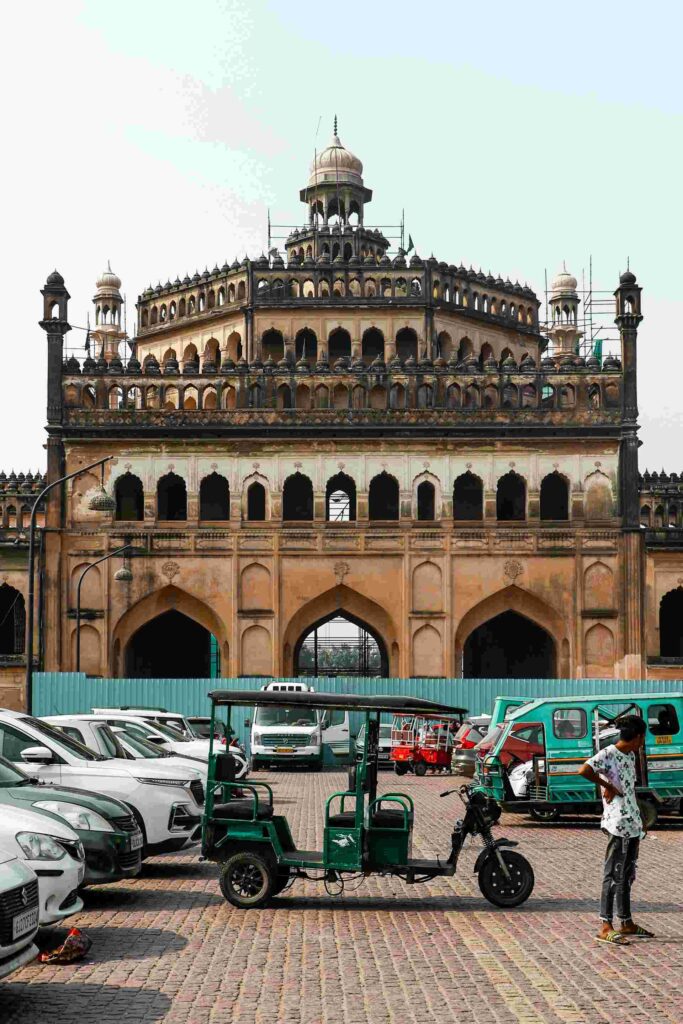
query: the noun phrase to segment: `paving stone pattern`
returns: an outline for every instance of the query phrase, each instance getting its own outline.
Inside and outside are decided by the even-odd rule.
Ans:
[[[88,891],[84,911],[69,920],[93,938],[92,952],[83,964],[63,967],[30,966],[0,985],[1,1024],[119,1024],[136,1022],[174,1024],[367,1024],[414,1024],[450,1022],[500,1024],[680,1023],[683,1019],[683,864],[681,859],[683,820],[675,819],[644,843],[634,893],[638,919],[657,932],[659,939],[618,949],[593,942],[605,838],[589,818],[545,827],[519,816],[504,816],[497,832],[518,840],[536,872],[536,891],[524,908],[507,912],[495,909],[481,897],[472,869],[479,846],[464,851],[458,876],[408,888],[399,880],[372,878],[337,900],[327,895],[321,883],[299,882],[266,910],[242,912],[232,908],[220,896],[215,866],[200,863],[196,854],[147,861],[141,879]],[[273,783],[278,806],[287,814],[300,848],[321,848],[324,798],[343,782],[341,774],[264,773],[259,777]],[[460,780],[428,777],[400,779],[386,772],[380,777],[383,790],[400,788],[417,798],[414,855],[448,854],[451,821],[461,813],[457,796],[440,799],[438,793]],[[65,933],[63,929],[41,935],[46,947]]]

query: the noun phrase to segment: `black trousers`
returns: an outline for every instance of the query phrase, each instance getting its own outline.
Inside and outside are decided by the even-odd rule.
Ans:
[[[638,838],[625,838],[610,834],[605,857],[600,913],[602,921],[612,921],[616,903],[616,913],[618,918],[623,921],[631,920],[631,887],[635,877],[640,842]]]

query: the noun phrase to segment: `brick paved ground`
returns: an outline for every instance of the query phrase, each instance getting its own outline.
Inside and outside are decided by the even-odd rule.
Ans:
[[[498,830],[520,841],[536,872],[535,894],[523,908],[510,912],[498,911],[481,898],[472,869],[478,848],[464,851],[459,876],[409,888],[397,880],[369,879],[358,891],[333,901],[318,884],[299,882],[267,910],[242,912],[229,907],[219,895],[216,868],[191,855],[149,861],[140,880],[89,891],[84,912],[71,919],[94,939],[91,954],[83,965],[67,967],[30,966],[0,986],[0,1021],[4,1024],[163,1022],[167,1024],[337,1024],[416,1024],[453,1021],[495,1024],[580,1024],[606,1021],[679,1023],[683,1018],[683,901],[682,822],[660,830],[644,843],[634,895],[640,918],[661,937],[620,950],[593,942],[604,842],[595,822],[583,821],[546,827],[509,815]],[[339,775],[271,774],[278,804],[288,815],[300,848],[321,848],[322,806]],[[414,856],[448,851],[451,820],[460,813],[457,796],[440,801],[437,794],[453,780],[409,777],[400,786],[418,799]],[[383,788],[396,787],[394,775],[381,776]]]

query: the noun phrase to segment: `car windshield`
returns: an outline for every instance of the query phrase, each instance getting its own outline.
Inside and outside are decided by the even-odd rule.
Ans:
[[[392,730],[392,726],[388,724],[380,724],[380,739],[389,740],[391,739]]]
[[[211,720],[207,718],[202,720],[190,719],[189,721],[195,736],[199,738],[210,738],[211,734]],[[214,736],[221,738],[225,738],[225,726],[222,721],[216,720],[214,724]]]
[[[146,719],[142,719],[145,725],[149,728],[150,732],[155,732],[175,742],[190,742],[187,738],[180,733],[178,729],[172,728],[164,724]]]
[[[133,753],[145,758],[156,758],[173,756],[171,753],[163,750],[158,746],[142,737],[134,732],[123,728],[117,735],[118,740],[123,742]]]
[[[8,760],[0,755],[0,787],[5,787],[25,785],[31,782],[31,779],[23,772],[18,769]]]
[[[31,716],[26,715],[19,720],[23,723],[27,723],[79,759],[91,761],[102,761],[110,759],[94,751],[80,742],[68,736],[53,725]]]
[[[256,708],[254,724],[262,727],[273,726],[313,726],[317,724],[317,711],[311,708],[261,706]]]

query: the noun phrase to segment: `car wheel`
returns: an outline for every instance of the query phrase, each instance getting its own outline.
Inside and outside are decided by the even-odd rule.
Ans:
[[[427,764],[423,762],[419,762],[414,765],[414,774],[421,777],[427,774]]]
[[[400,776],[407,774],[408,770],[408,765],[404,763],[400,762],[395,762],[394,767],[395,773]]]
[[[533,820],[542,823],[556,822],[560,819],[561,813],[559,807],[549,806],[545,807],[536,805],[532,805],[528,811]]]
[[[252,909],[264,906],[272,895],[276,879],[276,875],[269,861],[260,854],[250,851],[242,851],[232,855],[223,865],[220,877],[220,888],[226,900],[240,909]]]

